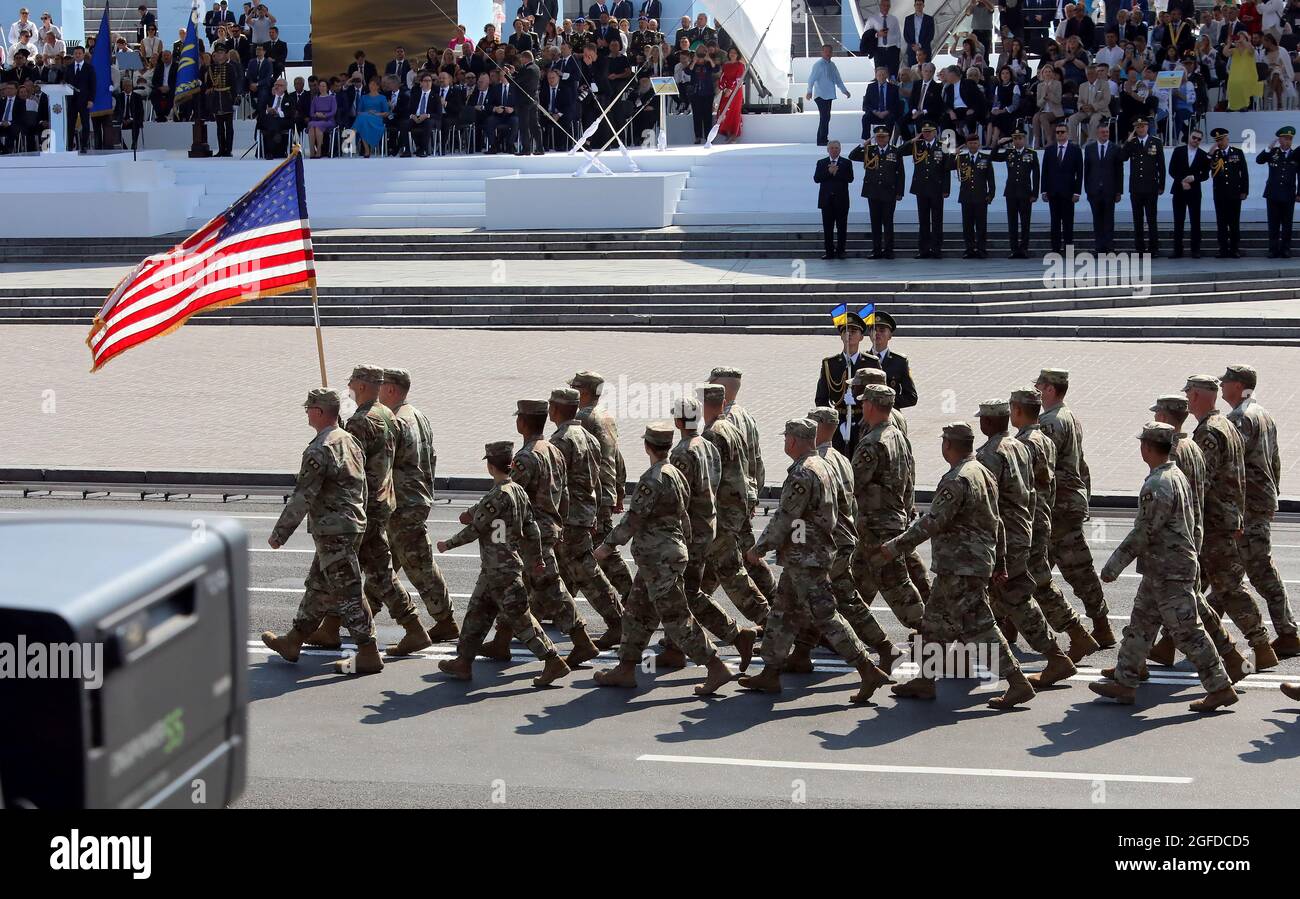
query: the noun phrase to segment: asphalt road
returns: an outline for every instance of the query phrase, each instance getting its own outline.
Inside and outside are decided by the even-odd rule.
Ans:
[[[1002,714],[984,707],[991,694],[975,680],[945,681],[933,704],[897,700],[882,689],[874,706],[856,707],[846,702],[857,680],[837,658],[819,653],[813,675],[784,677],[785,691],[776,697],[749,694],[732,685],[704,701],[691,693],[700,669],[645,675],[637,692],[596,688],[587,669],[544,691],[530,685],[539,664],[520,646],[512,663],[478,662],[473,683],[450,682],[435,667],[453,648],[440,645],[415,658],[391,660],[382,675],[365,678],[334,676],[328,664],[340,655],[313,650],[292,666],[265,650],[258,637],[267,628],[283,633],[290,623],[311,558],[310,540],[304,529],[278,552],[265,545],[280,504],[256,502],[142,502],[115,499],[0,498],[0,513],[74,508],[162,508],[236,517],[248,532],[252,552],[250,606],[251,729],[249,781],[241,807],[561,806],[566,807],[937,806],[1294,807],[1300,799],[1293,761],[1300,756],[1300,708],[1276,690],[1281,679],[1300,680],[1300,658],[1243,681],[1240,702],[1220,715],[1198,716],[1185,707],[1203,692],[1185,661],[1172,670],[1157,669],[1132,708],[1096,700],[1085,684],[1116,659],[1114,649],[1090,656],[1069,684],[1043,692],[1026,707]],[[477,551],[470,545],[438,557],[460,619],[478,571]],[[1292,519],[1275,526],[1276,559],[1293,595],[1300,591],[1300,522]],[[1129,528],[1124,513],[1098,515],[1089,535],[1098,567]],[[1138,579],[1132,568],[1106,591],[1117,633],[1128,617]],[[455,532],[463,499],[435,507],[429,526],[435,540]],[[905,640],[905,631],[877,599],[877,615],[893,640]],[[1021,645],[1019,655],[1029,670],[1041,667],[1042,659]],[[384,614],[380,642],[398,638],[400,631]],[[579,605],[598,634],[603,627],[586,602]],[[613,664],[609,653],[596,666]]]

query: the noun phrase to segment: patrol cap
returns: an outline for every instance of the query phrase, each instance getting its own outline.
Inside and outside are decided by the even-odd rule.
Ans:
[[[699,392],[702,402],[708,404],[713,404],[725,402],[725,388],[721,385],[715,384],[711,384],[700,387]]]
[[[495,441],[486,443],[484,459],[490,459],[503,457],[510,458],[513,454],[513,442],[509,440]]]
[[[1162,411],[1177,414],[1182,414],[1188,412],[1188,402],[1185,394],[1165,394],[1158,397],[1149,409],[1153,413]]]
[[[1140,433],[1136,435],[1138,439],[1152,442],[1167,447],[1172,447],[1175,439],[1175,430],[1171,425],[1152,421],[1145,424]]]
[[[410,375],[407,370],[398,368],[383,370],[383,380],[387,383],[392,383],[405,390],[409,390],[411,383]]]
[[[1229,135],[1229,130],[1218,126],[1218,128],[1211,129],[1210,134],[1211,137],[1216,139],[1220,137]]]
[[[864,386],[862,393],[862,402],[885,408],[890,408],[894,407],[895,394],[894,390],[883,383],[871,383]]]
[[[897,325],[895,319],[887,312],[876,310],[874,316],[874,320],[876,325],[884,324],[890,328],[891,332],[897,332]]]
[[[718,381],[724,379],[736,380],[739,381],[742,377],[742,372],[738,369],[731,367],[714,367],[710,374],[710,381]]]
[[[569,386],[576,388],[587,388],[594,389],[603,385],[605,379],[598,373],[592,371],[584,370],[576,373],[569,381]]]
[[[384,380],[384,370],[382,367],[366,364],[362,364],[354,367],[350,380],[374,384],[382,384]]]
[[[787,419],[784,428],[784,435],[801,439],[814,439],[816,431],[816,423],[810,419],[806,418]]]
[[[570,387],[563,387],[553,389],[548,400],[552,403],[575,406],[579,404],[580,398],[579,392],[575,389]]]
[[[1276,131],[1275,136],[1279,137],[1284,136],[1289,136],[1294,137],[1296,134],[1296,127],[1288,125],[1280,128]]]
[[[1035,387],[1022,387],[1012,391],[1010,397],[1010,403],[1029,406],[1041,406],[1041,394]]]
[[[691,421],[697,418],[700,412],[700,407],[698,402],[694,398],[682,396],[674,400],[671,406],[671,414],[674,419],[681,419],[687,421]]]
[[[1209,375],[1201,374],[1197,374],[1188,377],[1183,391],[1198,389],[1217,392],[1220,386],[1219,379]]]
[[[972,131],[967,133],[964,137],[964,141],[968,143],[972,141],[978,142],[980,139],[980,134],[976,131]]]
[[[879,384],[886,384],[886,376],[882,369],[877,366],[875,367],[862,367],[857,370],[854,375],[851,384],[854,387],[859,387],[864,385]]]
[[[920,131],[925,132],[933,132],[936,130],[936,126],[931,121],[926,121],[922,123]]]
[[[325,388],[315,388],[310,390],[303,405],[304,408],[316,408],[337,413],[340,407],[340,399],[336,390]]]
[[[1027,135],[1023,128],[1017,126],[1012,132],[1012,137],[1027,137]]]
[[[1150,123],[1148,117],[1138,116],[1133,119],[1133,125],[1149,125]]]
[[[1040,371],[1038,382],[1056,386],[1068,386],[1069,382],[1069,370],[1053,368],[1045,368]]]
[[[967,422],[961,421],[955,421],[944,425],[942,429],[942,436],[946,439],[973,441],[974,434],[972,428]]]
[[[991,399],[980,402],[977,414],[978,417],[1004,417],[1010,415],[1009,404],[1008,400],[996,399]]]
[[[873,134],[891,134],[891,129],[887,127],[882,125],[874,126]]]
[[[835,408],[820,406],[809,411],[807,418],[818,424],[835,425],[839,423],[839,414]]]
[[[664,449],[672,448],[676,432],[672,424],[667,422],[655,422],[646,426],[644,433],[644,442],[655,448]]]
[[[548,401],[543,399],[522,399],[517,401],[516,415],[527,415],[546,414],[548,411]]]
[[[1241,384],[1250,389],[1255,389],[1257,382],[1257,372],[1253,367],[1245,364],[1229,364],[1224,374],[1221,378],[1222,382],[1232,381]]]

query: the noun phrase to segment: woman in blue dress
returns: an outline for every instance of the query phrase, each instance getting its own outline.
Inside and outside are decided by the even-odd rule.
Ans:
[[[368,93],[360,99],[357,117],[353,126],[362,144],[362,156],[369,159],[372,149],[379,146],[385,131],[384,117],[390,109],[387,99],[379,93],[380,84],[378,78],[372,77],[368,85]]]

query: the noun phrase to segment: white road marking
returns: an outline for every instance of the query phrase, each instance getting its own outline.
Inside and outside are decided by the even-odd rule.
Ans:
[[[306,549],[282,547],[278,549],[266,548],[250,548],[249,552],[262,553],[280,553],[315,554],[315,549]],[[440,553],[435,553],[434,557],[435,561],[441,558],[471,558],[476,560],[481,558],[478,553],[458,553],[454,552]]]
[[[715,757],[644,754],[637,757],[637,761],[676,764],[688,764],[862,773],[897,774],[1063,780],[1102,781],[1184,785],[1193,783],[1193,778],[1157,775],[1071,772],[984,768],[972,768],[811,762]]]

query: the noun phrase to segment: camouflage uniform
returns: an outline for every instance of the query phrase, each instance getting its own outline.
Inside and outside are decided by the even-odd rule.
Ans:
[[[1052,514],[1055,498],[1055,445],[1036,422],[1021,428],[1015,437],[1029,449],[1035,495],[1034,500],[1033,533],[1027,560],[1027,570],[1035,586],[1033,597],[1053,630],[1061,634],[1082,623],[1053,579],[1050,552],[1052,528]]]
[[[743,535],[750,526],[750,510],[753,505],[753,491],[746,474],[747,466],[744,438],[734,424],[720,417],[704,430],[704,437],[719,453],[721,466],[715,502],[716,510],[716,534],[708,552],[708,559],[700,588],[705,597],[712,597],[720,584],[738,611],[757,624],[763,624],[770,611],[769,603],[746,567],[743,557]]]
[[[976,460],[990,472],[997,488],[997,511],[1004,532],[1007,581],[1000,586],[996,583],[990,584],[990,604],[995,616],[1009,618],[1034,650],[1041,653],[1051,653],[1056,646],[1043,614],[1032,596],[1036,585],[1028,570],[1028,562],[1033,540],[1033,513],[1035,501],[1031,455],[1028,447],[1008,432],[992,436],[976,450]],[[999,407],[1006,411],[1007,405],[1003,402]]]
[[[1114,677],[1116,682],[1135,689],[1140,681],[1140,672],[1160,625],[1164,624],[1178,648],[1191,660],[1206,691],[1213,692],[1231,687],[1219,656],[1198,619],[1195,597],[1197,570],[1194,501],[1189,483],[1171,460],[1153,469],[1143,484],[1133,530],[1121,541],[1102,570],[1108,575],[1118,575],[1135,557],[1142,575],[1129,625],[1125,627]]]
[[[1251,396],[1247,396],[1226,417],[1240,432],[1244,445],[1245,487],[1244,538],[1240,545],[1244,565],[1251,584],[1265,600],[1275,629],[1279,636],[1297,634],[1297,627],[1282,580],[1272,558],[1271,545],[1271,523],[1278,506],[1281,466],[1276,427],[1271,415]]]
[[[1083,430],[1063,401],[1056,407],[1042,410],[1039,421],[1040,430],[1052,441],[1056,451],[1056,491],[1052,512],[1050,557],[1076,595],[1082,600],[1087,615],[1094,620],[1107,618],[1108,608],[1083,530],[1088,511],[1089,491],[1089,473],[1083,454]]]
[[[623,502],[626,479],[625,463],[618,445],[617,427],[611,415],[593,405],[579,408],[577,416],[583,427],[596,438],[600,449],[600,461],[599,465],[600,485],[596,530],[593,538],[596,543],[603,542],[612,528],[614,511]],[[621,554],[614,553],[599,563],[609,581],[625,602],[632,589],[632,574]]]
[[[376,400],[358,407],[347,423],[346,429],[359,443],[364,454],[367,483],[367,522],[358,555],[365,582],[364,592],[367,600],[376,611],[382,606],[401,625],[418,618],[418,611],[395,574],[387,532],[390,518],[396,507],[392,471],[399,427],[391,411]]]
[[[620,661],[639,663],[656,627],[662,622],[667,638],[694,662],[703,665],[716,656],[716,650],[691,613],[686,598],[683,579],[688,557],[687,545],[692,536],[688,510],[690,491],[685,479],[676,468],[665,460],[653,463],[641,477],[632,497],[628,513],[604,540],[607,545],[616,547],[632,539],[632,554],[637,566],[632,592],[625,606],[623,621],[623,637],[618,653]]]
[[[600,447],[596,438],[584,428],[576,418],[558,425],[550,440],[563,456],[567,475],[567,514],[563,529],[563,539],[556,547],[559,562],[566,579],[574,592],[583,591],[593,607],[609,627],[621,620],[623,610],[620,598],[593,555],[593,532],[596,528],[600,482]]]
[[[447,549],[479,541],[481,569],[466,611],[458,643],[458,656],[471,660],[479,651],[494,619],[541,660],[557,655],[555,648],[530,610],[528,595],[523,579],[523,555],[536,560],[542,553],[540,534],[526,490],[508,479],[497,484],[469,510],[470,523],[444,542]]]
[[[813,625],[824,634],[838,655],[855,668],[868,663],[865,647],[837,609],[828,574],[836,555],[835,530],[838,514],[834,475],[825,461],[814,451],[808,451],[789,467],[777,510],[753,549],[759,554],[776,549],[782,570],[774,605],[760,650],[765,665],[779,671],[788,657],[796,637]],[[800,420],[811,436],[816,430],[812,421]]]
[[[765,469],[761,454],[759,431],[755,419],[743,408],[733,403],[726,406],[722,416],[739,430],[744,440],[747,475],[750,484],[752,499],[740,538],[740,550],[742,557],[755,543],[752,519],[761,491],[765,484]],[[745,559],[744,564],[752,580],[765,597],[771,597],[776,589],[774,577],[765,560],[754,564]]]
[[[406,401],[393,411],[397,432],[393,469],[393,487],[397,505],[386,526],[387,537],[392,550],[394,573],[405,570],[435,622],[451,618],[452,612],[447,585],[433,554],[427,523],[433,499],[433,488],[436,454],[432,444],[432,429],[426,416]]]
[[[910,471],[906,494],[909,522],[917,517],[914,494],[915,470],[913,449],[908,436],[908,428],[905,416],[897,409],[891,409],[890,421],[903,435]],[[928,599],[929,591],[928,571],[918,552],[914,549],[906,553],[905,560],[909,576],[923,603]]]
[[[875,547],[898,536],[907,528],[911,512],[912,460],[907,439],[890,420],[871,429],[859,439],[852,462],[858,545],[851,562],[852,573],[863,601],[869,605],[877,594],[881,594],[899,621],[907,628],[919,629],[924,613],[924,604],[909,575],[904,556],[878,564],[872,557]]]
[[[535,436],[526,440],[513,458],[510,478],[527,493],[540,534],[540,555],[534,557],[531,544],[525,544],[523,558],[527,568],[525,581],[532,605],[552,620],[561,631],[567,633],[574,629],[581,621],[572,597],[561,581],[555,547],[562,530],[567,510],[565,488],[567,477],[564,457],[561,451],[543,437]],[[543,563],[543,572],[539,575],[532,570],[538,558]]]
[[[1255,600],[1244,585],[1245,571],[1237,535],[1244,525],[1243,510],[1245,506],[1244,469],[1244,446],[1241,435],[1216,408],[1199,420],[1192,437],[1205,456],[1206,484],[1203,540],[1200,559],[1202,580],[1207,580],[1210,588],[1209,605],[1217,611],[1228,614],[1252,646],[1268,642],[1268,636]]]
[[[376,640],[371,610],[363,599],[362,580],[358,554],[366,524],[367,485],[365,461],[360,445],[344,430],[333,425],[319,432],[304,451],[295,490],[272,530],[271,537],[283,546],[305,516],[308,520],[308,530],[315,542],[315,555],[305,582],[306,590],[295,615],[294,628],[302,635],[311,634],[320,626],[327,612],[337,614],[359,648]]]

